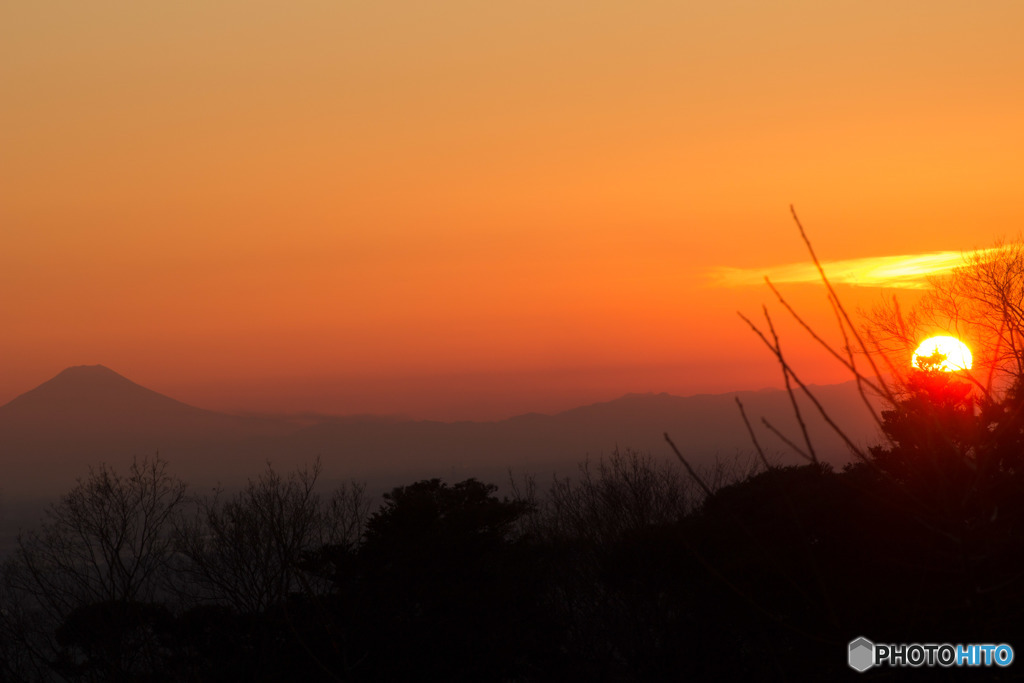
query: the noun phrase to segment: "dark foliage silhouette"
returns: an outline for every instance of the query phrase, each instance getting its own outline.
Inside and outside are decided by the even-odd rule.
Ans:
[[[539,607],[539,575],[532,548],[510,535],[517,520],[529,511],[525,502],[497,498],[496,487],[471,479],[451,485],[435,479],[396,488],[385,496],[384,506],[369,519],[364,542],[359,551],[360,590],[372,600],[374,608],[366,619],[377,644],[387,644],[401,654],[397,657],[374,651],[375,665],[368,675],[381,681],[425,677],[449,680],[499,680],[522,675],[522,653],[543,650],[543,632]]]
[[[176,647],[174,618],[168,608],[161,604],[121,600],[111,600],[82,606],[74,609],[55,631],[55,640],[62,649],[53,663],[54,670],[65,677],[78,680],[103,681],[157,681],[172,680],[171,658]]]

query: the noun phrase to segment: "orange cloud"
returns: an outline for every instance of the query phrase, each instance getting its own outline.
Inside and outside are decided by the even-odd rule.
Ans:
[[[979,256],[984,257],[997,249],[985,249],[971,252],[959,252],[949,251],[904,255],[859,258],[826,262],[822,265],[829,280],[834,284],[845,284],[863,287],[888,287],[910,289],[925,289],[929,287],[929,279],[946,275],[956,268],[964,265],[968,258]],[[720,267],[713,270],[710,277],[720,286],[735,287],[762,284],[766,277],[774,283],[814,283],[820,281],[820,275],[812,262],[806,262],[759,268],[744,268]]]

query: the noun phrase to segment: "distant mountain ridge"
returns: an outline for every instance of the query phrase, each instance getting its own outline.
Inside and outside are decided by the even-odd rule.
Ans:
[[[424,477],[506,479],[508,468],[539,473],[571,472],[581,460],[608,454],[617,447],[637,449],[668,457],[665,432],[699,464],[754,451],[734,401],[741,398],[767,452],[779,452],[785,448],[759,424],[761,416],[795,437],[795,425],[786,393],[777,389],[679,397],[664,393],[634,394],[549,415],[532,413],[492,422],[444,422],[356,417],[325,418],[304,428],[284,418],[234,416],[196,408],[138,385],[102,365],[71,367],[0,408],[0,496],[52,496],[67,489],[91,465],[106,462],[122,467],[133,457],[159,452],[170,461],[174,473],[194,484],[207,485],[217,481],[241,483],[258,473],[268,460],[285,469],[322,457],[327,478],[353,478],[397,484]],[[844,424],[855,441],[870,441],[875,426],[852,383],[813,388],[821,401]],[[823,421],[809,410],[806,418],[821,458],[839,464],[849,457],[845,448]]]

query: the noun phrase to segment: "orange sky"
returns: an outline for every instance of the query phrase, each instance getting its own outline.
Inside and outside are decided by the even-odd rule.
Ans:
[[[723,272],[767,272],[806,257],[787,210],[795,204],[823,259],[842,261],[984,247],[1024,226],[1024,53],[1019,38],[1024,9],[1020,2],[600,2],[327,2],[54,2],[6,2],[0,19],[0,403],[26,391],[69,365],[103,363],[136,381],[197,405],[218,409],[395,412],[449,419],[553,410],[634,391],[707,392],[774,385],[779,373],[734,312],[756,313],[771,296],[763,287],[723,281]],[[825,325],[819,289],[795,281],[783,290]],[[808,379],[837,382],[843,374],[807,355]],[[876,300],[883,290],[872,288],[841,287],[852,303]],[[795,355],[808,348],[792,329],[784,341]]]

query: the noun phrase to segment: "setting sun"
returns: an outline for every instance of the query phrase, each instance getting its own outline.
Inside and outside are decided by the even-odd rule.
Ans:
[[[937,365],[937,369],[948,372],[970,369],[972,365],[972,355],[968,347],[962,342],[954,337],[948,336],[934,336],[921,343],[914,353],[912,363],[914,367],[921,368],[922,364],[921,359],[928,359],[938,355],[943,357],[942,362]]]

